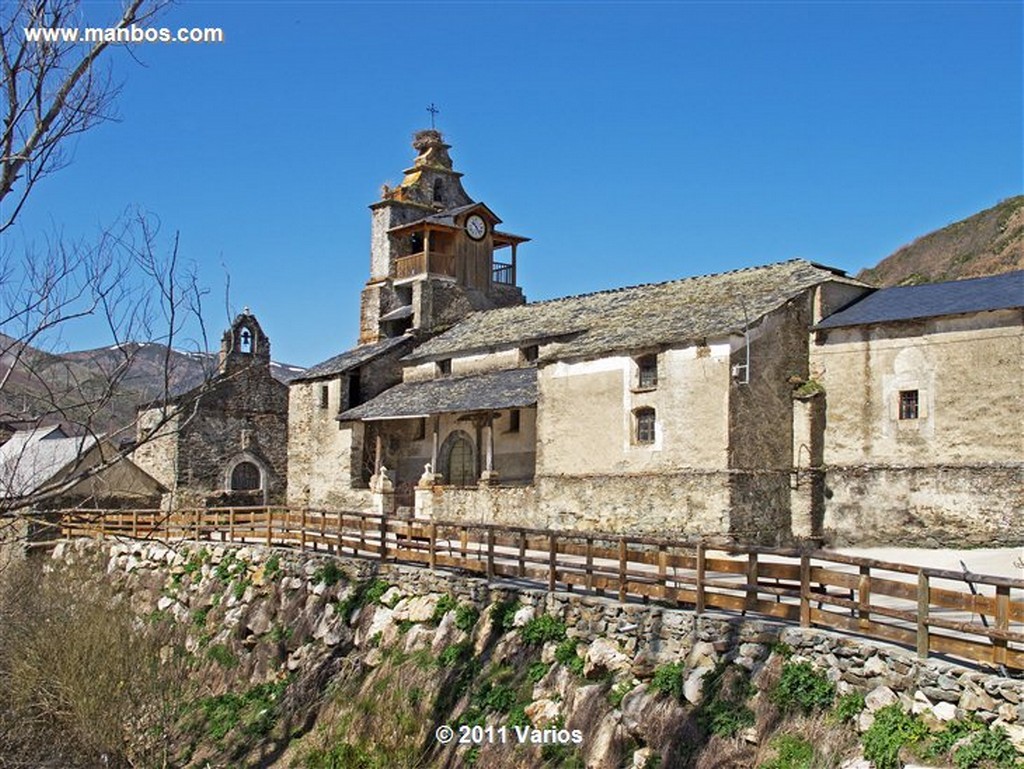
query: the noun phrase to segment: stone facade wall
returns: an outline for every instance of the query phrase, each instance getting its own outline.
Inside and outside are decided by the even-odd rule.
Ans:
[[[344,377],[328,380],[305,381],[292,384],[289,389],[288,411],[289,415],[288,454],[289,471],[288,502],[290,506],[351,510],[369,510],[372,504],[369,490],[357,488],[363,453],[364,427],[362,423],[340,423],[335,419],[344,388]],[[328,407],[321,408],[321,389],[328,386]]]
[[[732,531],[742,540],[764,544],[783,544],[791,532],[790,471],[794,467],[793,444],[794,379],[802,381],[808,377],[807,330],[811,322],[812,296],[806,293],[763,318],[760,324],[749,333],[749,370],[744,378],[734,377],[729,389],[729,467],[734,470],[730,503]],[[731,361],[736,366],[747,365],[748,353],[745,344],[734,346]]]
[[[190,404],[183,404],[178,443],[177,487],[203,491],[225,490],[229,486],[231,466],[239,460],[257,461],[266,475],[265,488],[269,502],[284,502],[287,482],[288,387],[270,376],[269,370],[260,366],[251,366],[214,381],[208,391],[201,395],[193,410]]]
[[[823,528],[826,540],[835,545],[890,545],[894,543],[924,547],[1018,547],[1024,545],[1024,470],[1018,466],[991,466],[961,467],[953,466],[828,468],[825,475],[827,499]]]
[[[729,374],[729,345],[725,342],[663,351],[658,354],[658,387],[646,390],[639,387],[636,359],[624,355],[577,363],[559,362],[541,367],[538,373],[538,475],[599,476],[636,473],[664,474],[688,469],[723,470],[727,467]],[[635,438],[635,411],[641,408],[654,408],[656,413],[655,442],[639,445]]]
[[[729,530],[729,476],[728,472],[690,471],[683,470],[674,473],[564,476],[541,476],[537,477],[538,525],[564,529],[671,537],[699,534],[726,534]]]
[[[1024,330],[1020,310],[1008,310],[960,317],[823,331],[811,349],[811,368],[818,371],[827,396],[827,439],[824,462],[833,467],[881,464],[917,466],[925,456],[935,465],[967,465],[994,462],[1021,461],[1024,456],[1024,435],[1015,416],[1024,413]],[[898,419],[898,391],[915,389],[920,392],[921,414],[917,420]]]
[[[910,545],[980,546],[1018,545],[1024,542],[1024,437],[1018,416],[1023,413],[1024,330],[1020,309],[820,332],[811,349],[811,369],[820,372],[826,406],[824,532],[829,541],[862,544],[899,541]],[[918,390],[919,418],[899,419],[898,404],[900,390]]]
[[[137,438],[138,444],[130,456],[131,460],[170,491],[177,486],[178,448],[177,434],[179,429],[180,415],[173,412],[167,413],[164,408],[150,408],[139,413],[137,421]]]
[[[429,489],[416,489],[416,516],[439,520],[529,527],[544,526],[543,521],[539,519],[537,512],[537,492],[535,486],[491,487],[483,486],[477,489],[462,489],[454,487],[436,486]]]

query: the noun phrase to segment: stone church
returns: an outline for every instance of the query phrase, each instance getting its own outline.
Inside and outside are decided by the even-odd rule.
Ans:
[[[802,260],[528,304],[516,281],[518,248],[529,239],[505,231],[496,212],[467,196],[439,132],[422,130],[414,138],[415,160],[400,184],[371,205],[370,277],[362,291],[359,345],[309,369],[291,385],[289,397],[288,502],[299,507],[368,510],[425,518],[677,536],[720,535],[751,542],[778,543],[801,539],[823,542],[927,541],[939,531],[971,544],[1023,542],[1024,521],[1020,496],[1024,453],[1019,425],[1024,406],[1021,396],[1023,273],[996,278],[973,304],[969,281],[926,298],[927,286],[893,298],[833,268]],[[987,398],[1015,420],[980,415],[951,393],[980,377],[988,382]],[[888,311],[858,315],[876,297]],[[981,444],[972,437],[981,429],[993,436]],[[899,526],[888,524],[899,507]]]
[[[137,423],[138,443],[130,458],[169,490],[170,497],[179,508],[191,505],[262,505],[284,501],[287,479],[288,387],[271,374],[270,340],[247,307],[223,334],[216,373],[211,379],[186,392],[164,401],[140,407]]]

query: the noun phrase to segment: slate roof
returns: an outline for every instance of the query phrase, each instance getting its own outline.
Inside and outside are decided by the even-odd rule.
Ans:
[[[426,416],[434,414],[493,410],[527,407],[537,402],[537,373],[535,368],[529,367],[458,377],[449,377],[424,381],[400,383],[371,400],[339,415],[338,419],[342,421]]]
[[[1022,307],[1024,303],[1024,270],[993,276],[940,283],[879,289],[845,309],[828,317],[814,328],[822,329],[881,323]]]
[[[596,357],[617,352],[695,342],[742,331],[763,316],[814,285],[830,280],[865,285],[845,276],[844,272],[798,259],[775,264],[661,283],[636,286],[474,313],[444,333],[416,348],[406,361],[434,360],[472,352],[482,352],[540,342],[555,343],[543,352],[541,360]]]
[[[502,222],[483,202],[475,202],[453,208],[444,210],[413,221],[390,228],[387,232],[394,232],[408,229],[423,224],[436,224],[451,227],[455,227],[455,218],[459,215],[472,209],[479,208],[484,208],[496,221]]]
[[[94,436],[69,437],[57,426],[16,432],[0,449],[0,498],[20,497],[32,493],[54,478],[62,470],[70,465],[96,444],[97,440]]]
[[[296,382],[312,380],[338,375],[364,364],[406,343],[411,343],[411,336],[402,336],[387,339],[374,343],[359,346],[324,361],[311,367],[291,381]]]

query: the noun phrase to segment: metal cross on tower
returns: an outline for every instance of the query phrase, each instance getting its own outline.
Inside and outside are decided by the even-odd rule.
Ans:
[[[429,106],[425,109],[431,114],[431,130],[435,129],[435,120],[436,114],[438,114],[440,110],[431,102]]]

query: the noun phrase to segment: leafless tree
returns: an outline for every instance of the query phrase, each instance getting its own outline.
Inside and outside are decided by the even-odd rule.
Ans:
[[[78,0],[9,0],[0,5],[0,63],[3,69],[4,119],[0,144],[0,234],[9,228],[21,212],[37,182],[65,165],[68,160],[68,139],[114,116],[114,103],[119,89],[107,68],[101,66],[103,54],[112,44],[107,42],[83,43],[65,40],[40,42],[29,40],[24,30],[78,28],[81,20]],[[124,28],[148,23],[169,0],[128,0],[118,18],[110,20],[109,27]]]
[[[167,398],[175,387],[174,348],[205,352],[207,347],[201,309],[202,294],[194,270],[180,255],[178,235],[163,239],[155,216],[130,211],[93,241],[71,241],[59,234],[16,250],[8,236],[0,245],[0,422],[0,426],[69,425],[83,448],[70,470],[41,485],[0,488],[0,530],[16,517],[10,513],[44,504],[121,459],[120,443],[134,436],[135,402],[129,402],[124,385],[144,348],[162,350],[162,385],[149,398]],[[0,58],[4,120],[0,132],[0,234],[10,229],[30,201],[37,182],[68,164],[70,140],[115,115],[114,108],[119,89],[107,65],[109,42],[84,43],[66,39],[33,40],[26,30],[84,29],[80,0],[11,0],[0,3]],[[108,353],[101,364],[79,365],[60,355],[80,324],[102,325]],[[107,28],[145,27],[170,0],[125,0],[120,15],[105,21]],[[84,449],[102,440],[105,449],[98,464]],[[14,475],[17,467],[0,468],[0,484]]]

